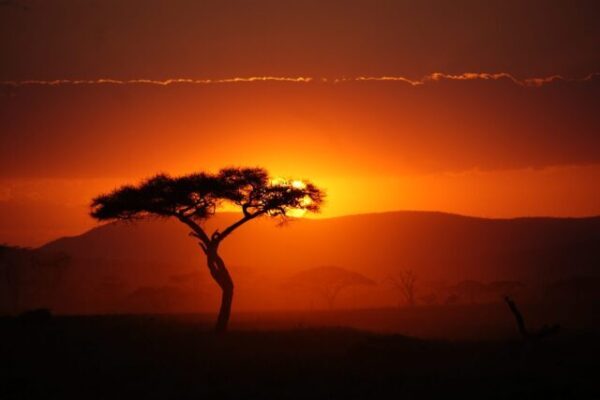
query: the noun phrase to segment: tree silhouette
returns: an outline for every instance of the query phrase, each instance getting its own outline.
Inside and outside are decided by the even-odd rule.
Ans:
[[[375,282],[361,274],[338,267],[332,266],[321,266],[302,271],[291,277],[286,286],[291,288],[308,291],[316,294],[324,299],[330,309],[333,309],[335,300],[340,292],[345,289],[354,286],[368,286],[375,285]]]
[[[389,276],[388,279],[391,283],[395,290],[401,293],[405,300],[407,305],[411,307],[415,306],[416,302],[415,297],[415,290],[416,276],[413,270],[409,269],[402,270],[395,276]]]
[[[449,288],[453,293],[455,295],[462,299],[467,299],[472,304],[478,302],[483,294],[485,293],[487,288],[485,284],[481,282],[474,280],[464,280],[453,286]]]
[[[214,174],[201,172],[178,177],[172,177],[165,174],[156,175],[136,186],[126,185],[108,194],[104,194],[93,199],[91,206],[91,216],[99,220],[132,220],[154,216],[178,219],[192,230],[191,235],[197,238],[200,246],[206,257],[209,273],[222,290],[222,300],[215,328],[218,333],[226,331],[231,310],[234,285],[226,266],[218,251],[220,243],[235,230],[247,222],[262,216],[287,218],[289,210],[298,209],[314,212],[319,211],[325,193],[310,182],[296,180],[270,179],[266,170],[259,168],[225,168]],[[199,223],[214,215],[216,211],[224,202],[238,206],[243,214],[241,218],[221,231],[215,230],[210,236]]]

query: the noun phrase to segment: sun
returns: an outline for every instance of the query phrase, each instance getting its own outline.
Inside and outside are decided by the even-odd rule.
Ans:
[[[300,180],[294,180],[291,182],[291,186],[294,188],[298,189],[302,189],[306,188],[306,183]]]
[[[271,185],[276,186],[290,186],[295,189],[306,189],[306,183],[301,180],[291,180],[280,177],[276,177],[271,180]],[[287,216],[295,218],[300,218],[304,217],[307,212],[307,210],[303,208],[292,208],[287,211]],[[312,200],[309,196],[305,196],[300,202],[303,207],[305,207],[311,204]]]

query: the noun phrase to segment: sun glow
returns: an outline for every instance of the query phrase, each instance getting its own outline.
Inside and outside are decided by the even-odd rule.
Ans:
[[[302,189],[306,188],[306,184],[302,181],[298,180],[294,180],[291,182],[291,186],[294,188],[298,189]]]
[[[276,177],[271,180],[271,186],[287,186],[296,189],[306,189],[306,183],[301,180],[291,180],[284,178],[280,177]],[[303,208],[292,208],[287,210],[287,216],[294,218],[300,218],[304,216],[308,211],[304,208],[311,204],[312,201],[309,196],[305,196],[300,203]]]
[[[272,178],[270,182],[271,186],[288,186],[297,189],[302,189],[306,188],[306,184],[304,181],[300,180],[292,180],[281,177],[274,177],[276,178]]]

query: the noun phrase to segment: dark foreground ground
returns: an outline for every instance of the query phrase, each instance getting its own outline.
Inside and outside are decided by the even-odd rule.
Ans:
[[[257,330],[239,326],[224,337],[214,336],[202,319],[170,316],[105,316],[101,317],[59,317],[35,319],[0,318],[0,399],[52,398],[105,399],[125,398],[198,399],[380,399],[444,398],[511,399],[517,398],[546,399],[563,398],[567,399],[600,398],[600,335],[591,331],[565,331],[536,345],[522,343],[518,337],[480,341],[468,340],[452,341],[416,339],[396,334],[381,334],[336,327]]]

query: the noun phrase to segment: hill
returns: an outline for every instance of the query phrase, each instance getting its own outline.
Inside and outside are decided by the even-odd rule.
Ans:
[[[355,291],[342,304],[347,307],[392,305],[396,301],[384,283],[386,277],[404,269],[414,270],[420,286],[450,284],[468,280],[489,282],[510,280],[546,284],[573,276],[597,276],[600,272],[600,217],[584,218],[541,218],[487,219],[432,212],[392,212],[349,216],[327,219],[297,219],[279,227],[274,220],[261,219],[241,228],[223,243],[221,251],[237,283],[237,306],[243,308],[283,308],[301,304],[318,307],[312,299],[299,304],[292,294],[283,292],[281,287],[286,278],[302,270],[321,265],[336,265],[362,274],[380,283],[379,292],[387,290],[386,295]],[[65,252],[73,258],[73,264],[66,280],[71,282],[71,292],[86,292],[85,300],[77,301],[77,306],[95,308],[100,297],[108,301],[115,298],[115,293],[128,297],[134,310],[138,304],[157,310],[196,310],[199,305],[213,307],[216,300],[216,291],[205,268],[202,254],[185,226],[174,220],[148,220],[134,223],[113,223],[100,226],[78,236],[59,239],[43,246],[42,250]],[[218,215],[206,224],[208,231],[230,224],[238,216],[228,213]],[[107,311],[117,306],[105,304]]]

